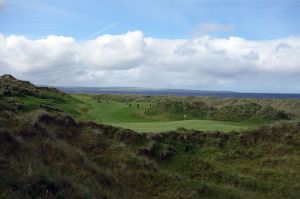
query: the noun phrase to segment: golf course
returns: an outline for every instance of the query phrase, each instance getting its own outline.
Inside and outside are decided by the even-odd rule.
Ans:
[[[228,132],[234,130],[239,130],[246,129],[254,125],[252,124],[241,122],[216,121],[214,120],[197,120],[193,119],[179,120],[171,120],[163,115],[155,116],[149,116],[144,114],[145,110],[150,106],[150,103],[143,102],[139,103],[139,108],[137,108],[137,103],[134,103],[130,106],[124,103],[116,101],[107,100],[99,102],[96,100],[92,100],[91,95],[84,95],[74,94],[71,96],[83,102],[79,104],[78,111],[82,113],[78,116],[82,119],[89,120],[110,125],[134,130],[140,132],[165,132],[175,130],[179,128],[192,129],[196,130],[209,131],[223,131]]]
[[[129,199],[160,198],[173,199],[224,198],[228,199],[251,198],[264,199],[299,198],[300,155],[300,100],[278,99],[253,99],[163,96],[95,94],[66,94],[55,88],[38,87],[26,81],[17,80],[12,75],[2,75],[0,79],[0,198],[74,198]]]

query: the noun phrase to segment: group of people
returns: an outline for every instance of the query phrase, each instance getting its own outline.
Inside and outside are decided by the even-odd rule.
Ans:
[[[132,104],[127,102],[126,102],[125,106],[126,104],[126,109],[128,107],[132,107]],[[140,104],[138,102],[136,105],[137,108],[140,108]],[[102,100],[98,99],[97,100],[98,103],[102,103]],[[107,99],[106,102],[107,105],[109,103]],[[152,104],[149,104],[150,108],[152,107]]]
[[[126,103],[126,109],[129,105],[130,108],[132,105],[132,104],[127,102]],[[138,109],[140,106],[140,104],[138,102],[136,106]]]
[[[102,103],[102,100],[98,99],[98,101],[97,99],[98,103]],[[108,104],[108,101],[106,99],[106,104]]]

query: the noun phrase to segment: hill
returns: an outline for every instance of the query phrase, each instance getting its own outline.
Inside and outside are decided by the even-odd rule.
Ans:
[[[0,94],[4,96],[25,96],[27,95],[39,97],[44,98],[42,97],[47,97],[55,95],[66,95],[57,89],[55,88],[41,87],[37,87],[27,81],[23,81],[15,79],[13,76],[7,74],[0,77]]]
[[[127,198],[297,198],[300,194],[300,123],[296,121],[283,121],[274,125],[261,127],[244,131],[227,133],[217,132],[188,131],[183,129],[166,133],[150,133],[140,134],[133,131],[76,119],[69,115],[66,110],[71,110],[70,106],[81,103],[70,96],[54,90],[36,87],[27,82],[21,82],[9,77],[9,84],[6,80],[8,76],[1,76],[0,81],[0,90],[4,91],[0,96],[1,107],[0,118],[0,198]],[[33,106],[29,106],[28,99],[35,102]],[[45,102],[49,103],[49,107],[45,108]],[[40,101],[42,106],[36,106]],[[18,89],[13,87],[18,84]],[[59,105],[57,107],[54,98]]]

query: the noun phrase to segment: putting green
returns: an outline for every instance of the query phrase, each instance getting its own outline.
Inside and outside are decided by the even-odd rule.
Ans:
[[[149,107],[150,103],[139,103],[139,108],[137,108],[137,103],[132,103],[130,107],[123,103],[109,100],[107,104],[105,100],[100,103],[96,101],[91,99],[91,96],[87,95],[72,95],[76,98],[84,103],[78,105],[78,109],[82,112],[81,119],[90,120],[119,127],[131,129],[140,132],[164,132],[180,128],[200,130],[211,131],[223,131],[228,132],[228,131],[245,129],[250,127],[249,124],[234,122],[229,122],[209,120],[189,120],[171,121],[162,115],[160,116],[150,117],[144,114],[144,111]]]
[[[134,130],[140,132],[166,132],[171,130],[175,130],[179,128],[191,129],[207,131],[223,131],[228,132],[234,130],[240,130],[245,129],[250,127],[243,125],[237,125],[218,121],[206,120],[182,120],[180,121],[158,122],[136,123],[110,123],[111,125]]]

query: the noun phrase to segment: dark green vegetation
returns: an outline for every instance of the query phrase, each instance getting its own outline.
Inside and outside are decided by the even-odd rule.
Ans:
[[[77,110],[86,108],[79,100],[53,89],[43,89],[35,87],[27,82],[18,81],[9,76],[1,76],[0,81],[0,100],[1,104],[0,125],[0,198],[173,198],[299,198],[300,191],[300,123],[295,120],[281,121],[274,124],[244,131],[227,133],[215,132],[190,131],[183,129],[166,133],[148,133],[140,134],[132,131],[80,120],[66,114],[67,112],[80,118],[80,114]],[[273,108],[298,117],[295,109],[282,106],[289,103],[296,107],[298,102],[283,101],[273,103]]]

